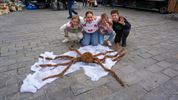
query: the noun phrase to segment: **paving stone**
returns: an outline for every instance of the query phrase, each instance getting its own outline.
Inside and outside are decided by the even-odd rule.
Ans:
[[[149,93],[140,99],[141,100],[166,100],[167,96],[163,93],[161,92],[157,93],[153,93],[151,92]]]
[[[74,77],[66,77],[59,79],[55,80],[55,85],[56,87],[53,86],[52,89],[51,88],[47,90],[47,93],[50,89],[53,91],[60,90],[64,88],[69,88],[72,83],[73,85],[73,81],[74,83],[75,81]],[[53,89],[54,88],[56,89]]]
[[[177,100],[178,99],[178,95],[172,95],[172,96],[167,99],[169,100]]]
[[[167,90],[170,96],[172,93],[173,95],[177,95],[178,93],[178,83],[177,85],[178,81],[178,77],[176,76],[177,77],[173,78],[169,81],[162,85],[167,89],[164,90]]]
[[[49,98],[49,100],[66,100],[72,98],[73,98],[73,96],[72,92],[69,88],[65,88],[61,90],[55,92],[47,93],[47,98]]]
[[[0,95],[0,100],[5,100],[5,97],[1,96]]]
[[[6,80],[5,82],[4,78],[0,78],[0,88],[4,87],[6,84]]]
[[[137,100],[142,97],[148,92],[144,90],[140,85],[136,84],[134,85],[133,85],[129,87],[127,87],[127,88],[123,90],[125,94],[127,94],[130,98],[131,96],[132,100]],[[122,90],[121,89],[121,91],[122,91]]]
[[[19,87],[18,84],[11,84],[13,85],[9,85],[5,87],[1,88],[0,89],[0,95],[3,96],[10,95],[18,92],[19,91]]]
[[[132,73],[137,71],[134,67],[134,66],[127,65],[129,66],[125,66],[119,69],[121,71],[125,74],[127,74]]]
[[[71,89],[74,95],[78,95],[86,92],[92,89],[92,86],[89,85],[85,82],[87,81],[82,81],[84,82],[76,82],[71,85]]]
[[[176,93],[175,89],[172,89],[167,87],[169,85],[170,86],[171,85],[169,81],[164,84],[162,84],[158,87],[152,90],[152,91],[150,92],[158,97],[162,98],[163,100],[167,100],[167,98],[171,97],[169,96],[175,94]],[[172,80],[172,79],[171,78],[171,80]],[[167,83],[167,86],[166,85]]]
[[[88,93],[84,93],[84,94],[73,97],[71,100],[93,100],[91,95]]]
[[[172,68],[174,70],[178,71],[178,66],[177,68],[178,64],[178,63],[176,64],[171,66],[170,68]]]
[[[144,58],[148,58],[152,57],[152,55],[148,53],[144,52],[146,53],[143,53],[138,55]]]
[[[134,72],[127,74],[121,74],[123,73],[119,74],[119,77],[126,83],[124,84],[132,85],[138,83],[142,80],[142,76],[140,76],[139,71],[138,72]]]
[[[14,58],[13,60],[9,60],[3,61],[0,62],[0,67],[5,67],[9,65],[15,64],[16,62],[16,60]]]
[[[165,59],[162,55],[155,55],[157,56],[153,56],[152,58],[158,61],[161,61]]]
[[[147,74],[144,75],[149,75],[147,77],[143,77],[144,79],[138,83],[145,89],[145,90],[150,91],[155,88],[159,86],[161,84],[163,84],[170,79],[170,78],[165,75],[164,75],[160,73],[151,73]],[[140,73],[141,76],[143,73]]]
[[[29,100],[49,100],[46,95],[44,95],[40,96]]]
[[[132,99],[129,95],[122,91],[118,91],[120,92],[117,92],[113,94],[109,97],[102,99],[103,100],[132,100]]]
[[[160,55],[160,52],[156,50],[150,50],[147,52],[154,56],[158,55],[159,53]]]
[[[15,76],[8,77],[5,82],[6,82],[6,85],[17,84],[23,83],[22,82],[26,76],[27,75],[13,75]]]
[[[5,56],[16,55],[16,51],[15,50],[13,51],[9,51],[8,49],[8,52],[1,52],[1,56]]]
[[[129,59],[134,62],[140,61],[140,63],[143,59],[139,56],[135,55],[131,55],[131,57]]]
[[[171,66],[171,64],[165,61],[160,61],[162,62],[159,62],[156,64],[163,68],[166,68]]]
[[[177,75],[178,75],[178,72],[174,70],[170,69],[172,68],[168,68],[164,70],[161,72],[171,77],[173,77]]]
[[[148,59],[144,59],[141,63],[143,63],[143,64],[148,66],[156,63],[157,61],[151,58],[146,58]]]
[[[100,86],[101,86],[108,83],[112,81],[116,81],[110,74],[106,76],[101,78],[97,81],[92,81],[91,79],[87,79],[86,81],[87,85],[92,86],[92,88],[94,88]]]
[[[28,67],[27,65],[26,67],[18,68],[17,71],[18,75],[23,75],[31,72],[30,66]]]
[[[175,53],[173,56],[169,57],[166,59],[164,60],[171,64],[177,64],[178,60],[178,59],[176,59]]]
[[[25,41],[21,40],[22,41],[18,41],[15,45],[15,47],[20,47],[27,46],[31,43]],[[29,36],[28,35],[28,37],[29,37]],[[21,37],[20,36],[20,38],[21,38]]]
[[[84,74],[83,70],[81,70],[76,72],[66,75],[69,76],[69,79],[66,80],[69,80],[66,86],[69,86],[72,92],[75,96],[86,92],[92,89],[93,87],[93,86],[92,82],[88,81],[89,78]]]
[[[113,81],[111,81],[105,84],[106,88],[107,86],[109,90],[110,89],[112,93],[113,94],[117,92],[122,90],[123,88],[117,81],[113,79]],[[126,84],[127,84],[127,83],[126,82]]]
[[[48,88],[47,88],[44,86],[43,88],[39,90],[34,94],[33,94],[29,97],[27,98],[31,100],[31,99],[34,100],[39,100],[37,99],[42,100],[43,100],[45,99],[41,99],[45,97],[47,98],[44,100],[49,100],[51,99],[48,99],[47,95],[45,94],[48,92],[46,92]],[[50,93],[55,93],[53,92],[52,92]],[[50,94],[49,92],[48,94]]]
[[[33,95],[30,93],[16,93],[14,94],[8,95],[6,98],[6,100],[29,100],[29,96],[30,97]]]
[[[12,70],[8,71],[0,73],[1,74],[4,76],[6,76],[8,78],[13,76],[17,76],[17,70]]]
[[[92,100],[101,100],[101,99],[106,97],[112,95],[112,93],[111,89],[110,89],[107,87],[103,85],[104,86],[100,86],[91,90],[90,93]]]
[[[152,65],[146,68],[148,70],[152,72],[161,72],[159,71],[163,70],[163,68],[155,64]]]

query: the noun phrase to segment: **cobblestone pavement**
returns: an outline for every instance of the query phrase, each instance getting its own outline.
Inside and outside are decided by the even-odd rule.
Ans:
[[[128,41],[126,49],[128,53],[120,62],[116,64],[113,68],[117,73],[128,85],[126,88],[120,87],[116,81],[109,75],[96,82],[91,81],[84,73],[83,70],[78,71],[66,76],[62,79],[58,79],[51,83],[46,85],[35,94],[27,93],[20,93],[19,90],[23,80],[30,72],[30,66],[36,62],[39,55],[45,51],[52,51],[56,54],[61,54],[68,51],[68,46],[72,45],[61,43],[63,36],[59,30],[60,26],[67,21],[68,11],[52,11],[48,9],[37,10],[31,11],[25,10],[21,12],[14,12],[4,16],[0,16],[0,100],[178,100],[178,20],[172,19],[167,15],[160,14],[156,12],[119,8],[115,8],[119,10],[121,15],[125,16],[132,24],[132,29]],[[103,12],[110,14],[111,7],[98,7],[93,10],[95,15],[99,15]],[[80,16],[84,16],[84,13],[89,9],[85,8],[78,11]]]

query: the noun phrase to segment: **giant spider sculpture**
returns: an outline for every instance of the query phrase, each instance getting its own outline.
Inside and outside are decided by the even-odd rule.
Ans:
[[[125,53],[125,52],[123,48],[117,51],[106,51],[105,53],[100,53],[93,55],[92,53],[88,52],[83,53],[83,54],[79,51],[78,50],[73,48],[68,48],[72,51],[76,52],[78,54],[77,57],[62,55],[63,56],[58,56],[54,58],[53,59],[48,57],[46,58],[45,59],[49,60],[62,59],[68,59],[69,61],[64,63],[52,64],[44,64],[38,65],[43,68],[45,67],[49,67],[66,66],[67,64],[67,67],[60,73],[56,75],[49,76],[45,78],[43,78],[43,81],[50,78],[58,77],[62,78],[67,70],[71,67],[71,65],[77,62],[94,63],[98,64],[106,71],[110,73],[111,73],[111,74],[118,82],[119,83],[124,87],[125,86],[123,82],[116,74],[112,69],[109,69],[102,64],[102,63],[105,62],[106,57],[107,58],[111,58],[113,62],[114,61],[117,61],[126,54]],[[101,59],[98,58],[98,56],[102,56],[101,55],[105,56]],[[115,52],[115,54],[113,55],[108,55],[112,53],[113,53]],[[44,57],[40,56],[40,58],[43,58],[44,60]]]

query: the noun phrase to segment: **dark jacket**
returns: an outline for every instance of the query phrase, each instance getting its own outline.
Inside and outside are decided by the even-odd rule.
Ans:
[[[118,32],[120,32],[124,30],[130,30],[131,29],[131,25],[127,20],[127,19],[123,17],[124,19],[125,25],[120,24],[119,22],[114,22],[113,20],[113,26],[112,26],[114,31],[117,33]],[[120,21],[121,16],[119,19]]]

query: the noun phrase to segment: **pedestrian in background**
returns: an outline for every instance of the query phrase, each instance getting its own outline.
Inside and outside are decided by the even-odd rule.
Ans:
[[[94,5],[95,1],[96,0],[88,0],[89,7],[91,10]]]
[[[87,5],[88,0],[82,0],[83,6],[86,7]]]
[[[63,3],[64,7],[64,9],[67,9],[67,0],[62,0],[61,2]]]
[[[69,13],[69,17],[67,17],[68,19],[72,18],[72,13],[77,14],[75,15],[79,14],[75,11],[74,10],[72,7],[73,3],[74,5],[74,0],[67,0],[68,9]]]

